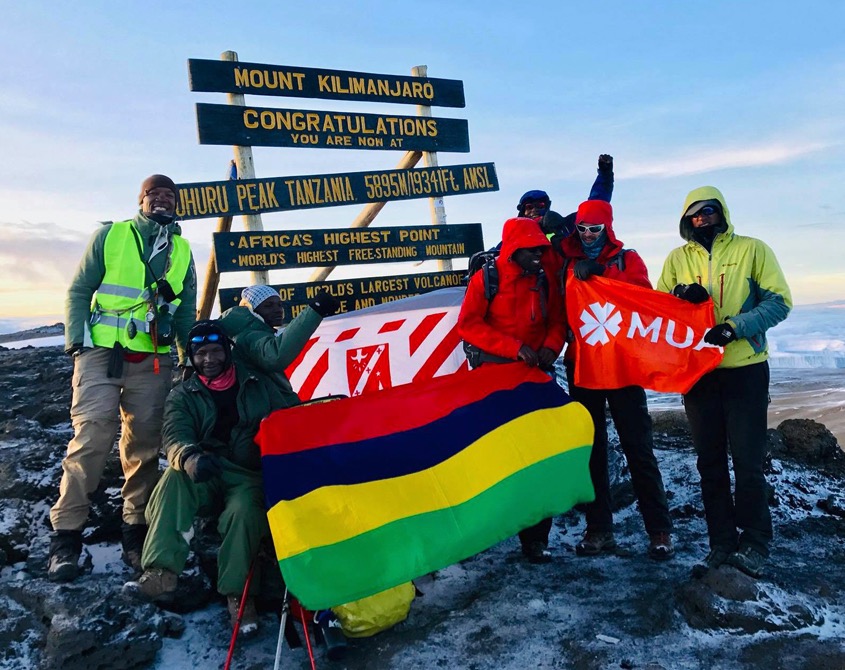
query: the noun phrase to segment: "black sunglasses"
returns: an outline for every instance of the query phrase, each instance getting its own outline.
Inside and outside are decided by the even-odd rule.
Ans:
[[[715,214],[718,210],[714,207],[709,205],[703,207],[691,216],[694,217],[703,216],[707,216]]]

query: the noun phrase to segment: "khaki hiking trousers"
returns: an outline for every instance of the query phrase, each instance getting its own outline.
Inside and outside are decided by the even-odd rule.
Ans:
[[[76,356],[74,363],[72,406],[70,412],[74,434],[62,463],[63,471],[58,500],[49,512],[53,530],[78,530],[83,528],[87,520],[91,495],[99,485],[108,456],[120,428],[119,455],[125,481],[121,491],[123,499],[123,521],[128,524],[144,524],[146,504],[159,476],[158,464],[164,403],[171,386],[172,361],[169,355],[151,355],[139,363],[124,361],[122,377],[109,379],[106,374],[112,350],[96,346]],[[157,356],[160,366],[159,374],[154,374],[154,360]]]

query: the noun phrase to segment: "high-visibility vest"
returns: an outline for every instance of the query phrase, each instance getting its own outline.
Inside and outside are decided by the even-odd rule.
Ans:
[[[95,346],[110,348],[117,342],[130,351],[166,354],[170,349],[170,345],[154,347],[150,333],[150,323],[155,314],[154,310],[167,312],[172,315],[181,302],[180,297],[168,304],[160,295],[151,294],[147,281],[148,269],[138,250],[139,246],[143,248],[139,234],[132,220],[113,223],[105,239],[104,250],[105,275],[93,299],[90,322],[91,338]],[[181,294],[183,283],[191,261],[190,244],[180,236],[174,234],[171,238],[171,245],[165,277],[177,296]]]

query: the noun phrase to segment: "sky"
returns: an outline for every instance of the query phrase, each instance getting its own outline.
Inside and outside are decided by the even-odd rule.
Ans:
[[[66,287],[98,221],[127,219],[135,213],[140,182],[150,173],[163,173],[182,183],[225,179],[232,147],[197,144],[195,102],[226,103],[225,93],[192,93],[188,86],[187,59],[217,59],[229,49],[247,62],[401,75],[427,64],[429,76],[463,81],[466,108],[433,108],[433,116],[468,119],[471,153],[438,154],[441,165],[495,162],[501,191],[445,198],[448,223],[481,222],[487,245],[496,243],[522,192],[540,188],[550,193],[552,208],[568,214],[588,195],[599,153],[615,156],[616,184],[613,200],[617,237],[642,255],[655,282],[668,251],[682,243],[677,226],[686,192],[707,184],[724,192],[737,233],[762,238],[775,251],[799,305],[845,298],[845,205],[842,200],[845,177],[845,4],[838,2],[632,2],[573,3],[451,2],[401,3],[381,1],[301,3],[241,2],[51,3],[6,3],[0,32],[0,146],[0,331],[61,320]],[[400,160],[402,152],[255,147],[254,156],[257,177],[390,169]],[[265,230],[345,227],[358,215],[359,205],[262,215]],[[246,103],[262,106],[414,115],[414,106],[254,96]],[[373,225],[421,225],[431,222],[426,200],[389,203]],[[192,244],[202,280],[216,221],[186,221],[182,231]],[[329,278],[435,270],[432,262],[416,267],[400,264],[339,269]],[[271,283],[306,282],[310,270],[272,271]],[[250,275],[227,272],[221,286],[246,286]]]

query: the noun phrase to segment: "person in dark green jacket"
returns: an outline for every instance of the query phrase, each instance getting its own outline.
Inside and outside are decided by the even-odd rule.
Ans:
[[[141,558],[144,571],[139,580],[126,585],[127,592],[157,603],[172,601],[190,550],[188,540],[196,514],[222,508],[217,527],[222,540],[218,556],[217,590],[228,599],[229,610],[234,622],[251,563],[258,552],[262,539],[269,536],[264,500],[260,451],[254,440],[262,420],[272,412],[298,403],[298,398],[285,393],[265,375],[253,369],[240,359],[218,321],[199,321],[189,333],[188,353],[197,373],[173,389],[167,400],[164,417],[163,444],[169,465],[152,493],[146,513],[149,529]],[[247,636],[257,631],[258,621],[252,596],[245,602],[240,634]]]
[[[187,336],[196,314],[196,278],[190,246],[175,220],[178,188],[169,177],[155,173],[143,181],[138,199],[140,209],[133,219],[106,224],[94,233],[68,290],[65,321],[66,352],[74,356],[73,398],[70,412],[74,433],[62,463],[63,471],[58,500],[50,511],[52,530],[47,576],[54,581],[71,581],[77,576],[83,529],[88,516],[91,495],[97,488],[119,429],[120,459],[125,479],[123,487],[123,559],[132,567],[140,570],[140,553],[146,531],[145,506],[159,475],[158,463],[164,402],[171,386],[171,343],[175,343],[184,362]]]
[[[283,304],[277,291],[268,285],[255,285],[243,289],[240,305],[227,310],[220,319],[220,325],[235,345],[238,356],[250,365],[271,377],[286,395],[296,396],[284,372],[297,357],[323,319],[336,313],[340,306],[339,302],[325,290],[318,292],[310,303],[277,335],[277,329],[283,324],[285,315]]]

